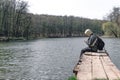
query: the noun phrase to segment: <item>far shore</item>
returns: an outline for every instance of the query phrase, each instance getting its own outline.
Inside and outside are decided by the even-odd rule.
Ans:
[[[1,37],[0,38],[1,43],[3,41],[23,41],[27,40],[26,38],[22,37],[20,37],[16,38],[16,37],[13,38]],[[29,38],[28,40],[34,39],[49,38],[72,38],[76,36],[71,36],[72,37],[43,37],[33,38]],[[104,35],[99,37],[108,38],[116,38],[113,36],[108,36]],[[87,37],[85,36],[77,36],[78,37]]]
[[[116,38],[114,36],[110,36],[104,35],[100,37],[107,38]]]

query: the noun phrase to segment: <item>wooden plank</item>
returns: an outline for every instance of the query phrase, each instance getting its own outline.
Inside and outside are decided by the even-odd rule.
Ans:
[[[111,62],[110,58],[106,56],[107,57],[103,57],[103,61],[104,63],[102,64],[106,65],[105,68],[107,74],[110,80],[115,79],[120,79],[120,72],[118,68],[114,65],[115,64]],[[110,73],[111,73],[111,74],[110,75]]]
[[[80,65],[78,64],[77,63],[73,70],[73,72],[75,75],[76,77],[78,73],[78,72],[80,69]]]
[[[120,80],[120,72],[116,66],[112,63],[109,57],[106,53],[99,53],[91,52],[93,53],[89,52],[87,52],[83,55],[82,62],[81,64],[76,66],[77,71],[78,71],[76,75],[77,76],[77,80]]]
[[[92,52],[92,56],[107,56],[107,54],[105,53],[100,53]]]
[[[117,75],[110,69],[113,68],[109,65],[108,64],[110,63],[106,62],[109,58],[108,59],[104,59],[105,55],[104,57],[101,56],[100,58],[102,62],[105,72],[109,80],[111,80],[118,79]],[[106,57],[108,57],[107,55]]]
[[[104,71],[103,66],[101,63],[101,61],[99,57],[100,56],[93,56],[92,59],[92,68],[93,66],[92,70],[92,74],[93,80],[100,79],[107,79],[107,77]]]
[[[77,80],[92,80],[92,78],[91,74],[92,76],[91,71],[91,57],[89,56],[83,55],[82,63],[81,63],[79,67],[80,67],[80,68],[77,75]]]

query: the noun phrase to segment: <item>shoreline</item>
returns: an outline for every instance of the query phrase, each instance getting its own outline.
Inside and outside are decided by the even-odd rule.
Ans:
[[[72,36],[70,37],[38,37],[36,38],[32,37],[28,39],[24,38],[25,37],[20,37],[16,38],[16,37],[11,38],[10,36],[10,38],[4,37],[0,37],[0,42],[4,42],[15,41],[24,41],[37,39],[50,38],[69,38],[82,37],[87,37],[85,36]],[[113,36],[106,36],[104,35],[99,37],[106,38],[117,38]]]

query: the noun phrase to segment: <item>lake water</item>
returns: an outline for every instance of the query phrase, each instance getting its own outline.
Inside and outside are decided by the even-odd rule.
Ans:
[[[74,67],[77,62],[82,48],[86,47],[86,44],[83,42],[88,38],[81,37],[83,38],[51,38],[35,40],[23,42],[1,42],[0,45],[0,79],[4,79],[21,80],[67,80],[70,76],[74,75],[72,72]],[[115,65],[120,69],[120,50],[119,52],[120,46],[120,39],[114,38],[103,38],[104,42],[106,43],[105,47]]]

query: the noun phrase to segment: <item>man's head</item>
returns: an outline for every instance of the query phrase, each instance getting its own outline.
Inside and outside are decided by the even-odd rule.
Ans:
[[[85,33],[85,35],[89,36],[93,33],[90,29],[86,29],[84,33]]]

